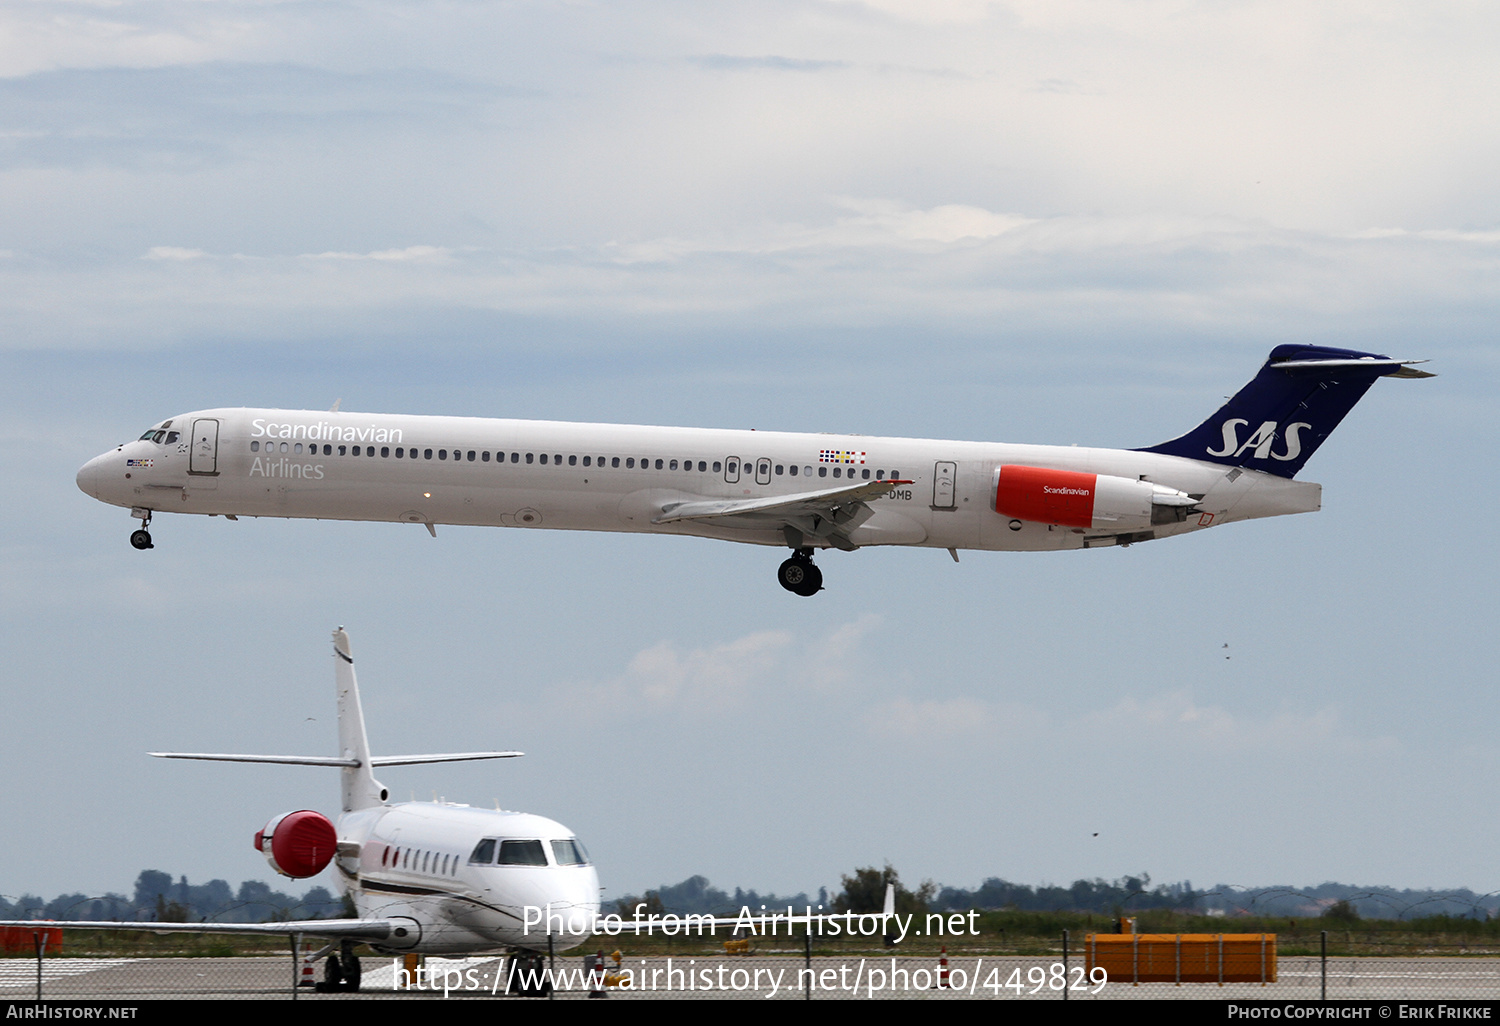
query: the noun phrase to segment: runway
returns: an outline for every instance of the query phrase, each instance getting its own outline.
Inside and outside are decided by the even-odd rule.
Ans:
[[[800,956],[780,955],[625,958],[622,968],[633,986],[608,988],[609,997],[628,1000],[726,998],[794,1000],[902,999],[1062,1001],[1061,964],[1041,958],[1010,956],[950,958],[948,986],[943,988],[937,959],[876,954],[813,958],[809,968]],[[292,999],[293,965],[290,957],[229,958],[47,959],[43,965],[42,998],[55,1000]],[[1500,958],[1336,958],[1327,963],[1327,997],[1336,1000],[1500,1000]],[[1076,959],[1070,964],[1068,1001],[1154,999],[1205,1000],[1319,1000],[1323,976],[1317,957],[1280,958],[1277,982],[1269,984],[1144,984],[1136,986],[1111,980],[1100,987],[1081,977]],[[395,964],[391,959],[365,958],[363,989],[358,993],[319,994],[301,987],[297,1000],[504,1000],[503,962],[494,958],[427,959],[420,989],[394,990]],[[30,1000],[36,996],[36,962],[32,959],[0,959],[0,1000]],[[589,994],[580,956],[557,959],[554,980],[558,999],[584,998]]]

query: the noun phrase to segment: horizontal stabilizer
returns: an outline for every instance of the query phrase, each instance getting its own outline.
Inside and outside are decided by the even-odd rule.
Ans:
[[[359,760],[350,758],[201,753],[175,753],[149,752],[152,757],[208,761],[322,766],[346,768],[356,768],[360,766]],[[516,751],[506,751],[372,757],[370,761],[372,766],[408,765],[521,757],[524,753]]]
[[[517,751],[507,751],[503,752],[485,752],[371,757],[371,766],[384,766],[407,765],[484,760],[520,757],[525,753]]]
[[[1277,361],[1275,365],[1279,370],[1288,371],[1333,368],[1358,368],[1364,370],[1369,370],[1384,367],[1393,368],[1384,372],[1383,376],[1424,377],[1435,377],[1434,373],[1410,369],[1410,365],[1429,362],[1425,359],[1419,360],[1363,357],[1356,359],[1314,359]]]

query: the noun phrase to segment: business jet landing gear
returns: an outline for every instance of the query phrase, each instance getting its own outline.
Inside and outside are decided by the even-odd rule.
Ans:
[[[801,596],[810,597],[822,589],[823,578],[820,569],[812,562],[811,549],[796,549],[792,556],[781,564],[778,571],[778,579],[783,588]]]
[[[337,992],[341,991],[356,992],[360,989],[362,978],[362,967],[360,961],[353,952],[354,944],[348,941],[342,941],[339,954],[329,954],[325,962],[323,982],[315,988],[320,992]]]
[[[130,536],[130,543],[136,550],[146,550],[154,547],[148,528],[151,520],[151,511],[137,509],[132,511],[132,515],[141,519],[141,528],[133,532]]]
[[[533,952],[514,951],[505,959],[506,993],[523,997],[549,997],[554,989],[547,967],[546,956]]]

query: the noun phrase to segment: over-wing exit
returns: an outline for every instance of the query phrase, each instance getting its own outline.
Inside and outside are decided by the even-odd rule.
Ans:
[[[141,525],[130,538],[138,550],[154,547],[148,527],[157,512],[403,522],[434,528],[443,524],[680,534],[790,548],[777,576],[784,589],[809,597],[823,587],[815,550],[905,545],[958,549],[1041,551],[1131,544],[1237,521],[1320,509],[1322,487],[1293,477],[1378,377],[1431,378],[1406,360],[1329,347],[1284,344],[1274,350],[1257,375],[1210,418],[1183,436],[1148,448],[1130,450],[823,434],[261,409],[212,409],[175,416],[87,463],[78,473],[79,488],[103,502],[128,508]]]

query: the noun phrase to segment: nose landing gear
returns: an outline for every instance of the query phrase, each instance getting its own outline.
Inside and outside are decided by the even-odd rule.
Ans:
[[[784,589],[804,597],[810,597],[822,589],[823,578],[820,570],[812,561],[812,550],[807,548],[794,549],[793,555],[782,563],[778,570],[778,581]]]
[[[154,547],[148,528],[151,520],[151,510],[133,509],[132,514],[141,520],[141,528],[133,532],[130,536],[130,543],[136,550],[146,550]]]

